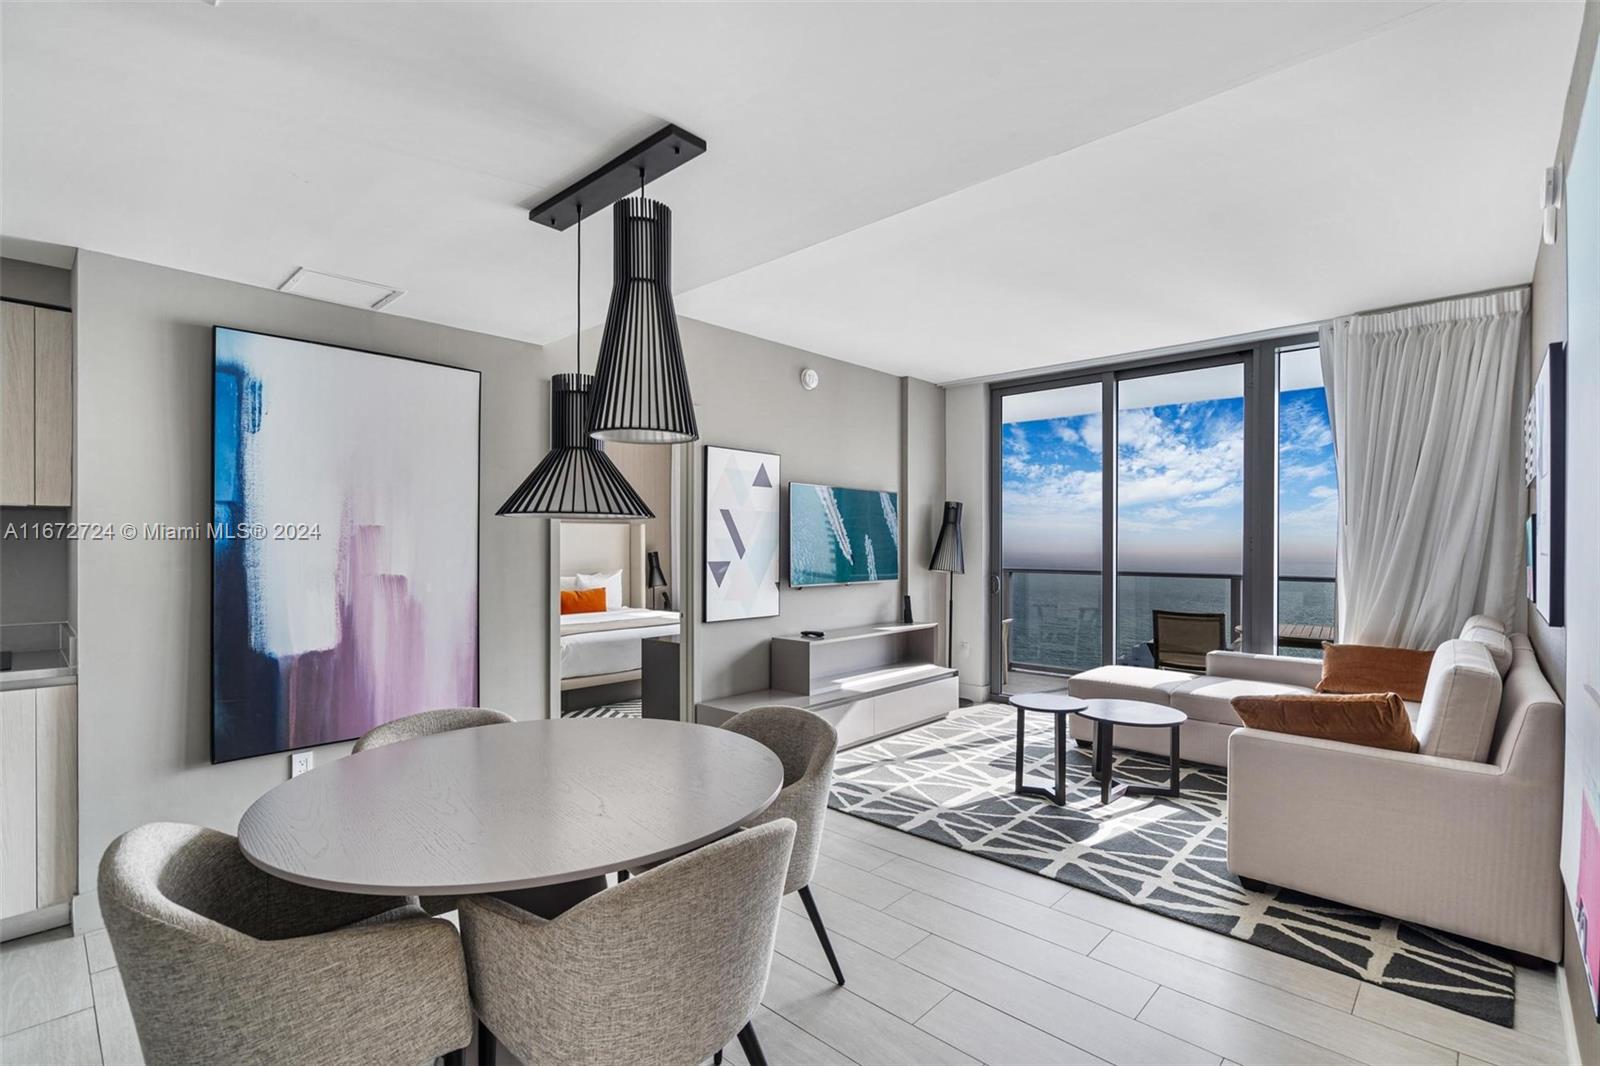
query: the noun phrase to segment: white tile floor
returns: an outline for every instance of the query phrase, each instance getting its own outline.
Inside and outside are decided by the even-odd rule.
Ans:
[[[849,982],[837,989],[797,897],[787,897],[765,1004],[754,1022],[772,1064],[1095,1063],[1405,1063],[1473,1066],[1477,1063],[1560,1063],[1566,1060],[1553,970],[1519,970],[1516,1029],[1501,1028],[1228,938],[831,811],[815,892]],[[131,1016],[104,932],[76,938],[62,930],[0,947],[4,1026],[0,1063],[10,1064],[119,1064],[140,1062]],[[727,1062],[744,1064],[736,1044],[726,1051]]]

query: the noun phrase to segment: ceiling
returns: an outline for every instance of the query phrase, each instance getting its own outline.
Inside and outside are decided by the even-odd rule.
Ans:
[[[0,15],[3,108],[0,227],[6,237],[79,247],[275,288],[300,265],[407,290],[386,312],[543,343],[572,333],[573,236],[526,222],[526,208],[668,120],[705,137],[710,151],[651,188],[675,210],[674,285],[681,313],[825,354],[940,383],[1298,323],[1361,308],[1529,280],[1542,171],[1554,151],[1582,4],[1315,3],[808,5],[232,4],[3,5]],[[586,225],[585,324],[604,314],[610,227],[603,218]]]

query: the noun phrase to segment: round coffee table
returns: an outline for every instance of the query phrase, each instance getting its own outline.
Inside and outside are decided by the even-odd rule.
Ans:
[[[1166,706],[1120,699],[1090,699],[1083,709],[1075,711],[1080,717],[1094,723],[1094,777],[1101,785],[1101,803],[1105,804],[1124,795],[1155,795],[1176,796],[1180,794],[1179,741],[1180,727],[1187,719],[1185,712]],[[1113,743],[1114,727],[1131,728],[1167,728],[1170,732],[1170,783],[1163,787],[1116,782],[1113,778]]]
[[[1015,766],[1015,794],[1049,799],[1058,806],[1066,803],[1065,769],[1066,759],[1065,745],[1066,729],[1065,718],[1070,713],[1080,712],[1088,706],[1087,702],[1062,693],[1033,693],[1011,696],[1010,701],[1017,710],[1017,742]],[[1054,742],[1055,750],[1054,791],[1024,784],[1025,742],[1025,716],[1029,711],[1050,714],[1054,717]]]

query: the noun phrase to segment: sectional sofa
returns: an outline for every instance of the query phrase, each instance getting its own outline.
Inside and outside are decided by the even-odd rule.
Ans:
[[[1407,704],[1422,751],[1412,754],[1244,728],[1229,703],[1237,695],[1310,692],[1321,675],[1315,660],[1211,652],[1204,676],[1112,665],[1072,677],[1069,690],[1079,698],[1123,698],[1170,705],[1188,713],[1182,740],[1184,758],[1226,766],[1229,771],[1229,869],[1237,876],[1291,888],[1554,961],[1561,955],[1559,852],[1563,754],[1563,709],[1523,634],[1509,634],[1495,621],[1478,616],[1436,651],[1421,702]],[[1166,739],[1132,731],[1116,736],[1116,745],[1148,751]],[[1073,717],[1074,738],[1088,735]]]

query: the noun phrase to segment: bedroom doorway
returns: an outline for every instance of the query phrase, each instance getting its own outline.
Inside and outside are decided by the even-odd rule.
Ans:
[[[552,716],[611,718],[681,718],[681,632],[678,515],[680,448],[608,443],[604,450],[656,515],[643,523],[562,521],[551,523],[552,625],[551,669]]]

